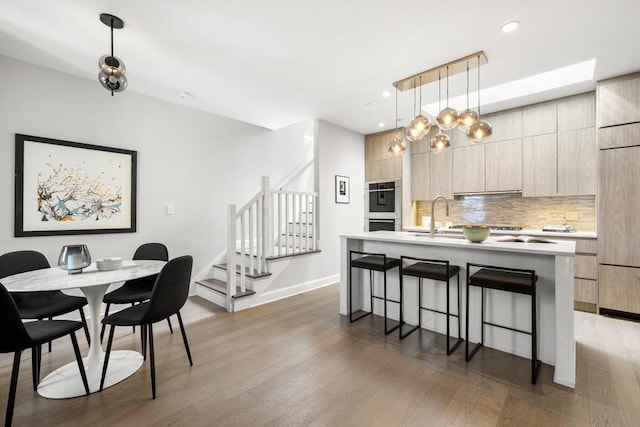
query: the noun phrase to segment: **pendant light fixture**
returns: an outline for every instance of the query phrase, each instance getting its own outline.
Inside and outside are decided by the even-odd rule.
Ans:
[[[396,85],[395,106],[395,120],[396,128],[395,137],[388,143],[387,147],[387,151],[394,156],[398,156],[403,154],[406,150],[406,144],[403,138],[399,133],[398,122],[398,90]]]
[[[104,88],[110,91],[112,96],[114,92],[120,92],[126,89],[128,82],[125,76],[126,70],[124,63],[118,57],[114,56],[113,49],[113,29],[122,29],[125,23],[119,18],[110,14],[102,13],[100,17],[101,22],[111,28],[111,53],[102,56],[99,60],[98,65],[100,69],[98,76],[100,82]]]
[[[457,111],[453,108],[449,107],[449,66],[446,67],[447,73],[447,78],[446,101],[446,108],[440,111],[437,117],[437,123],[439,128],[443,130],[448,130],[452,129],[456,127],[459,121],[459,116]]]
[[[475,123],[479,120],[479,113],[469,107],[469,63],[467,58],[466,71],[466,100],[467,98],[466,109],[459,115],[459,121],[458,125],[459,129],[465,132]]]
[[[420,114],[416,116],[415,107],[415,85],[414,88],[414,118],[409,126],[406,131],[406,135],[407,139],[411,142],[419,142],[427,135],[431,128],[431,124],[428,118],[421,114],[422,106],[422,76],[419,76],[420,95],[419,102],[419,110],[418,110]]]
[[[438,132],[430,141],[430,147],[434,153],[439,153],[445,150],[450,147],[450,141],[447,135],[442,133],[442,128],[438,121]],[[438,81],[439,88],[438,92],[439,96],[438,98],[439,104],[439,108],[441,103],[441,76],[439,70]],[[438,119],[439,121],[440,116],[439,114]]]
[[[477,104],[479,119],[474,124],[470,126],[466,133],[467,136],[472,142],[477,143],[482,142],[488,138],[492,133],[492,126],[487,122],[481,119],[480,112],[480,57],[478,54],[478,71]]]

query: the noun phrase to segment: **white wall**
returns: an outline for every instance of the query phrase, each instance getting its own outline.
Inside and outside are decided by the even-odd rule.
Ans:
[[[171,257],[187,254],[194,255],[194,273],[225,249],[226,207],[228,203],[245,204],[260,188],[262,175],[270,176],[274,184],[280,182],[293,170],[313,157],[314,122],[310,120],[276,131],[272,131],[134,93],[135,81],[131,81],[129,90],[112,96],[95,81],[80,78],[0,56],[0,74],[4,83],[0,87],[0,229],[0,253],[24,249],[40,250],[53,265],[63,244],[84,243],[88,245],[93,258],[112,256],[130,257],[139,244],[149,241],[159,241],[167,244]],[[134,150],[138,151],[138,183],[137,232],[120,234],[32,237],[14,238],[14,142],[16,133]],[[166,203],[175,204],[175,215],[166,214]]]

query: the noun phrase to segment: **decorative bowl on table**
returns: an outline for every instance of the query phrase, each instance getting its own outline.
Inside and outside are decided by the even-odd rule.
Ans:
[[[111,257],[109,258],[103,258],[96,260],[96,266],[98,270],[103,271],[107,271],[114,270],[118,269],[122,267],[122,257]]]
[[[474,243],[478,243],[482,242],[487,239],[490,233],[490,227],[485,225],[463,225],[463,234],[466,239]]]

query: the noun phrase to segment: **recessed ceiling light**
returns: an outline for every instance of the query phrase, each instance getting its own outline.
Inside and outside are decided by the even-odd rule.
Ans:
[[[387,90],[382,92],[382,96],[386,98],[387,97],[391,96],[391,92]]]
[[[385,123],[383,122],[379,122],[378,125],[378,127],[384,127],[385,125]]]
[[[519,21],[512,21],[505,24],[501,27],[502,32],[507,33],[509,33],[515,31],[519,26]]]

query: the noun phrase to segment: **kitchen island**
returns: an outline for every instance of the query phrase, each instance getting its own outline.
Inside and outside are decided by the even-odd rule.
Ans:
[[[534,269],[538,277],[537,287],[538,317],[538,356],[541,361],[555,367],[554,382],[570,387],[575,388],[575,354],[573,296],[575,241],[562,241],[542,243],[501,242],[492,237],[481,243],[472,243],[463,238],[437,236],[432,239],[425,233],[377,231],[345,235],[341,236],[341,266],[340,313],[348,316],[349,304],[348,297],[349,251],[353,250],[385,254],[391,257],[411,256],[422,258],[447,260],[460,267],[461,306],[465,305],[466,262],[508,267]],[[488,321],[530,331],[530,296],[502,292],[487,292],[485,316]],[[531,357],[530,337],[499,328],[487,326],[485,330],[485,346],[511,353],[527,358]],[[368,303],[369,274],[359,269],[353,269],[353,310],[369,310]],[[404,320],[410,324],[417,324],[417,281],[412,278],[405,278],[404,301]],[[470,310],[470,342],[480,342],[480,290],[472,287]],[[423,301],[442,310],[445,306],[445,285],[430,286],[425,278]],[[443,333],[446,327],[445,316],[430,312],[423,316],[421,327]],[[387,272],[387,298],[393,300],[399,300],[399,277],[397,268]],[[399,320],[399,304],[388,302],[388,317]],[[451,281],[451,310],[456,313],[456,278]],[[382,273],[376,272],[374,293],[382,295]],[[379,316],[383,314],[383,301],[376,300],[372,311]],[[465,313],[462,308],[460,319],[464,338]],[[451,331],[457,331],[456,319],[451,318]]]

